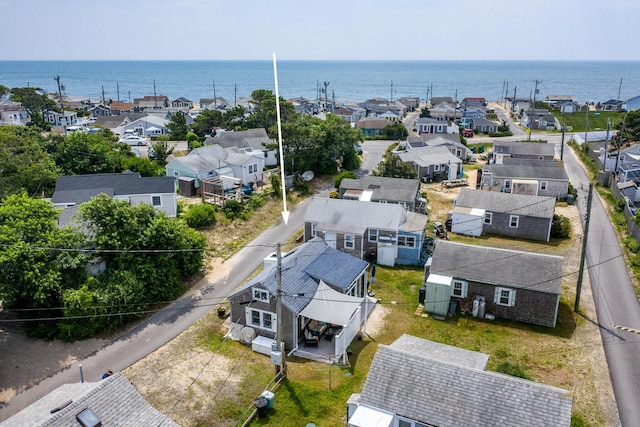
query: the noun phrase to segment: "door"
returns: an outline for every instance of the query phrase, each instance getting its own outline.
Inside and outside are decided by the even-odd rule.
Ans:
[[[333,248],[336,248],[336,243],[337,237],[336,233],[332,232],[325,232],[324,235],[324,240],[327,245]]]

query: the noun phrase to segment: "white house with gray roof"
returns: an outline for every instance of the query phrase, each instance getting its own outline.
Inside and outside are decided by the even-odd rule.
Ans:
[[[361,393],[352,395],[347,403],[348,427],[417,427],[436,426],[459,427],[479,426],[494,427],[522,427],[539,426],[568,427],[571,422],[573,395],[570,391],[504,374],[486,370],[487,355],[450,346],[407,335],[403,336],[389,346],[380,344],[371,365]]]
[[[495,191],[518,194],[523,194],[554,197],[558,199],[567,198],[569,181],[563,162],[531,162],[523,165],[521,161],[502,164],[483,165],[478,172],[478,183],[481,189]]]
[[[531,142],[495,141],[492,151],[489,155],[489,159],[488,163],[493,164],[504,164],[506,159],[524,159],[534,161],[553,161],[555,158],[555,144]]]
[[[454,207],[451,213],[452,224],[451,231],[458,234],[477,236],[485,233],[510,237],[543,241],[549,242],[556,200],[554,197],[536,196],[477,190],[462,188],[454,203]]]
[[[344,199],[353,200],[367,201],[379,203],[394,203],[402,205],[411,211],[418,211],[425,214],[426,204],[426,200],[421,196],[420,189],[420,182],[416,179],[408,179],[370,176],[363,176],[358,179],[345,178],[341,181],[339,189],[340,198]]]
[[[445,315],[449,306],[449,300],[455,301],[461,310],[470,311],[474,300],[484,301],[486,312],[500,318],[550,327],[556,326],[563,273],[563,257],[458,243],[442,240],[437,240],[430,262],[425,269],[425,311]]]
[[[426,182],[456,179],[462,175],[462,160],[454,155],[445,145],[431,147],[417,148],[397,153],[401,160],[406,163],[410,163],[417,172],[418,178]]]
[[[114,199],[127,201],[130,205],[147,204],[158,210],[165,212],[168,216],[173,217],[177,216],[177,199],[174,179],[167,177],[143,177],[137,172],[128,171],[124,173],[110,173],[61,176],[56,180],[56,185],[51,200],[56,207],[67,208],[74,208],[98,195],[103,193]]]
[[[367,279],[368,262],[335,249],[316,237],[281,256],[282,322],[285,346],[288,353],[311,359],[336,361],[346,358],[347,348],[360,330],[375,303],[367,294]],[[270,262],[265,262],[265,269],[229,297],[231,324],[252,328],[257,336],[274,339],[277,331],[277,315],[276,296],[278,289],[276,257],[270,257]],[[309,339],[306,334],[315,328],[323,330],[317,333],[323,335],[321,340]]]
[[[304,218],[304,240],[307,241],[315,237],[321,237],[328,245],[362,259],[375,260],[382,265],[392,266],[396,264],[411,265],[424,265],[425,254],[423,249],[427,216],[409,211],[401,205],[388,203],[372,203],[363,201],[323,198],[314,198],[308,205]]]
[[[276,142],[268,137],[266,130],[263,128],[256,128],[243,131],[216,131],[215,137],[208,137],[204,142],[204,146],[213,145],[219,145],[225,148],[229,148],[236,147],[241,153],[256,155],[263,155],[265,166],[274,166],[278,164],[278,154],[276,148],[268,148],[267,146]]]

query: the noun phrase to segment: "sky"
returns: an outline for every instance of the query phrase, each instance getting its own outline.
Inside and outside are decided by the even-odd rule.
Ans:
[[[285,0],[0,0],[0,60],[269,60],[274,51],[281,60],[640,60],[636,25],[640,14],[640,0],[626,0],[327,0],[321,1]]]

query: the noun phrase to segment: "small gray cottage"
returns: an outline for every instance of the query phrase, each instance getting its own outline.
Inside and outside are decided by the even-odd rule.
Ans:
[[[493,164],[503,164],[505,158],[516,159],[523,159],[543,161],[553,161],[555,158],[555,144],[542,143],[536,142],[525,142],[502,141],[495,142],[488,163]]]
[[[380,344],[374,357],[361,393],[351,395],[347,403],[348,427],[416,427],[437,426],[460,427],[476,426],[497,427],[520,427],[541,426],[568,427],[571,422],[573,397],[570,391],[486,370],[488,356],[478,352],[470,351],[404,334],[389,346]]]
[[[438,239],[430,263],[425,270],[425,295],[424,306],[426,311],[444,316],[449,309],[450,301],[454,301],[464,310],[470,310],[473,306],[474,315],[482,316],[482,311],[504,319],[551,327],[556,326],[562,279],[563,257],[456,243]]]
[[[515,160],[511,164],[495,164],[483,165],[478,172],[478,183],[481,189],[485,190],[500,191],[508,193],[555,197],[559,199],[566,199],[568,192],[569,179],[562,162],[534,161],[527,164]]]
[[[367,262],[332,248],[320,239],[316,238],[281,256],[282,282],[282,313],[283,339],[287,352],[303,357],[320,360],[346,360],[347,347],[359,332],[376,301],[367,296]],[[276,259],[272,257],[265,261],[264,270],[229,297],[232,323],[254,329],[258,341],[261,336],[272,341],[277,335],[277,282]]]
[[[556,200],[552,197],[535,196],[486,191],[462,188],[454,203],[454,207],[451,213],[452,222],[451,229],[453,233],[475,236],[479,236],[484,233],[532,240],[549,241]]]
[[[341,182],[339,189],[340,198],[344,199],[366,201],[381,203],[393,203],[402,205],[411,211],[417,211],[416,207],[420,208],[420,211],[424,213],[426,200],[421,197],[420,190],[420,182],[416,179],[410,179],[394,178],[371,176],[366,175],[356,179],[344,178]]]

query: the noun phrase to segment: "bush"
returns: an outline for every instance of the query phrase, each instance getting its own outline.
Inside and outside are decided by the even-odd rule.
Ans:
[[[223,212],[228,219],[232,219],[240,217],[244,209],[242,203],[236,200],[227,200],[223,208]]]
[[[339,199],[339,192],[335,190],[332,190],[329,195],[329,198],[335,199]]]
[[[196,229],[201,229],[209,226],[215,224],[216,220],[215,218],[216,208],[214,205],[207,203],[202,203],[204,204],[191,205],[183,216],[183,218],[189,227]]]
[[[263,195],[256,193],[254,193],[247,199],[246,204],[247,208],[253,210],[257,209],[264,205],[266,201],[265,197]]]
[[[339,188],[341,183],[344,178],[356,179],[357,178],[354,172],[350,171],[343,171],[334,178],[334,188]]]
[[[496,367],[496,371],[505,374],[524,379],[530,380],[530,378],[525,372],[523,368],[516,364],[515,364],[506,361],[501,363]]]
[[[637,253],[640,248],[640,245],[638,241],[634,238],[628,235],[625,239],[625,244],[628,249],[633,253]]]
[[[561,239],[568,238],[571,233],[571,224],[569,219],[563,216],[554,213],[551,229],[551,238],[556,238]]]

